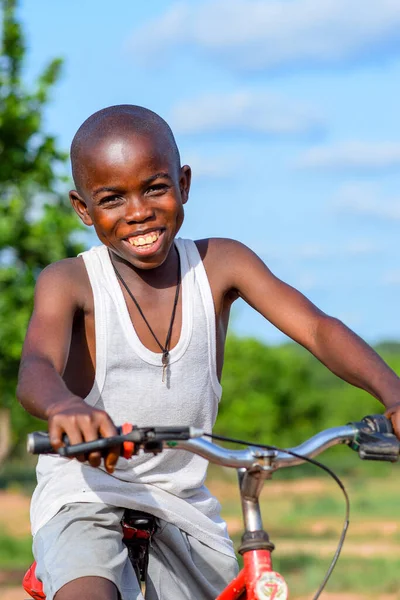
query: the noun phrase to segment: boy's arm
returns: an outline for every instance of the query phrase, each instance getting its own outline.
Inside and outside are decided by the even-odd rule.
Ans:
[[[61,447],[63,433],[68,436],[71,444],[94,440],[101,436],[115,435],[116,431],[111,419],[105,412],[92,408],[68,389],[62,377],[69,353],[74,315],[79,310],[83,310],[81,270],[73,259],[49,265],[39,276],[35,291],[34,310],[29,325],[22,353],[17,390],[17,398],[27,411],[37,417],[48,421],[51,442],[54,448]],[[118,449],[114,448],[106,457],[105,464],[108,471],[112,471],[118,458]],[[92,453],[89,457],[90,464],[97,467],[100,463],[101,457],[99,453]],[[84,461],[85,457],[79,455],[78,460]]]
[[[235,289],[241,297],[284,333],[305,347],[333,372],[346,381],[367,391],[383,403],[390,413],[397,435],[400,436],[400,380],[372,348],[340,321],[327,315],[321,311],[299,292],[274,276],[257,255],[242,244],[228,240],[220,240],[219,253],[223,251],[224,265],[228,265],[227,274],[226,289]]]

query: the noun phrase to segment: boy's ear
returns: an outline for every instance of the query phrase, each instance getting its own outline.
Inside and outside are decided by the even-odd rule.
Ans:
[[[91,217],[88,211],[87,205],[81,197],[76,190],[71,190],[69,193],[70,202],[75,211],[85,225],[92,226],[93,222]]]
[[[180,176],[180,189],[182,201],[184,205],[188,200],[189,195],[191,180],[191,169],[188,165],[184,165],[181,169]]]

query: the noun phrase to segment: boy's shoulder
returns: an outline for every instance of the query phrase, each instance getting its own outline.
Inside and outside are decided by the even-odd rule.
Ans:
[[[41,271],[36,284],[37,291],[46,292],[54,296],[60,296],[65,294],[70,297],[75,299],[77,304],[81,304],[87,295],[88,288],[90,287],[86,270],[83,259],[80,257],[69,258],[63,259],[50,264]]]
[[[38,279],[44,279],[49,280],[53,279],[70,281],[80,277],[85,274],[85,268],[83,260],[80,256],[76,257],[62,259],[46,266],[41,272]]]
[[[221,252],[228,252],[228,254],[237,254],[250,252],[249,248],[237,240],[229,238],[210,237],[194,241],[203,260],[209,258],[221,259]]]
[[[259,260],[251,249],[241,242],[230,238],[205,238],[207,239],[194,240],[205,267],[227,272],[240,267],[244,267],[250,263],[256,258]]]
[[[230,290],[240,288],[243,280],[247,279],[257,270],[260,260],[247,246],[236,240],[229,238],[206,238],[208,239],[195,240],[195,242],[204,266],[212,289],[217,296],[226,294]]]

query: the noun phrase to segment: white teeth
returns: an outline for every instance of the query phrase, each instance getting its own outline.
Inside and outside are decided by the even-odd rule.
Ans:
[[[144,236],[140,236],[128,238],[129,243],[134,246],[142,246],[149,245],[155,242],[159,238],[160,234],[159,232],[152,232]]]

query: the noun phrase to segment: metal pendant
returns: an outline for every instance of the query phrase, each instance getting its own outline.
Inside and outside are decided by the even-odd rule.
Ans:
[[[169,354],[168,350],[165,350],[162,355],[162,363],[163,367],[162,374],[162,381],[164,384],[166,377],[166,370],[168,365],[169,359]]]

